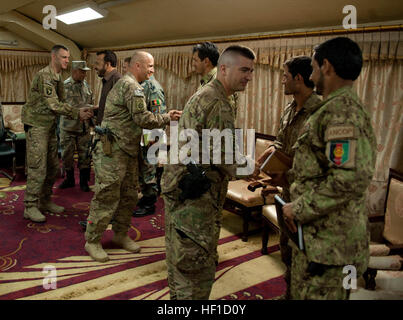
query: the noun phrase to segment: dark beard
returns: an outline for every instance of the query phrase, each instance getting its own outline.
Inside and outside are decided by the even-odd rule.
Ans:
[[[97,77],[103,78],[106,72],[106,69],[103,69],[99,70],[97,74],[99,76]]]

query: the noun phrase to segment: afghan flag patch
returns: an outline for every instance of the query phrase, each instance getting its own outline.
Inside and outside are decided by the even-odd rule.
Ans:
[[[348,162],[349,162],[351,153],[351,141],[349,140],[332,140],[328,142],[327,150],[327,154],[329,161],[330,161],[337,166],[342,166]]]
[[[151,100],[151,105],[154,106],[160,106],[161,104],[161,100],[159,99],[153,99],[155,100]]]

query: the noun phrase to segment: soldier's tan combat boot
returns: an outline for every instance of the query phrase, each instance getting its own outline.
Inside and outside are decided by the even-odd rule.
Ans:
[[[131,252],[135,253],[140,252],[141,249],[139,245],[134,242],[127,234],[115,234],[112,240],[112,242],[119,246],[120,247],[130,252]]]
[[[99,242],[86,242],[85,247],[85,249],[90,256],[96,261],[101,262],[105,262],[109,260],[109,258],[107,254],[102,247],[101,243]]]
[[[29,219],[34,222],[44,222],[46,221],[46,217],[41,213],[37,207],[29,207],[24,209],[24,215],[23,215],[25,219]]]
[[[65,211],[65,208],[61,206],[57,205],[50,200],[43,200],[45,201],[41,201],[40,208],[43,211],[47,211],[58,214],[59,213],[61,213]]]

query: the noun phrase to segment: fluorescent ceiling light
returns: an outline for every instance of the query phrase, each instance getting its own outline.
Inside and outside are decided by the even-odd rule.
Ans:
[[[82,7],[73,11],[72,11],[56,16],[57,19],[65,23],[66,24],[73,24],[91,20],[99,19],[105,17],[107,13],[107,11],[102,9],[86,6],[87,7]]]

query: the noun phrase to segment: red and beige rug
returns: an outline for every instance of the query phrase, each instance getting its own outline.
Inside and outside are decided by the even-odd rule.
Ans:
[[[34,223],[23,218],[23,202],[25,181],[17,181],[9,185],[8,179],[0,178],[0,300],[28,299],[33,300],[67,300],[71,299],[90,300],[168,300],[169,296],[166,277],[164,230],[164,212],[162,199],[158,200],[156,214],[140,218],[133,218],[129,234],[143,248],[139,254],[133,254],[117,248],[111,243],[112,231],[107,230],[101,242],[112,259],[106,263],[94,262],[84,250],[84,232],[78,222],[87,218],[92,192],[87,193],[81,192],[78,186],[66,190],[54,189],[54,202],[67,208],[63,214],[46,214],[48,220],[42,224]],[[220,256],[216,277],[210,299],[243,300],[274,299],[285,292],[285,283],[283,279],[284,268],[281,262],[278,244],[278,236],[273,234],[269,243],[269,255],[263,256],[260,252],[260,233],[250,237],[249,242],[242,242],[240,238],[242,222],[238,216],[224,211],[223,225],[218,249]],[[54,186],[61,184],[59,179]]]

